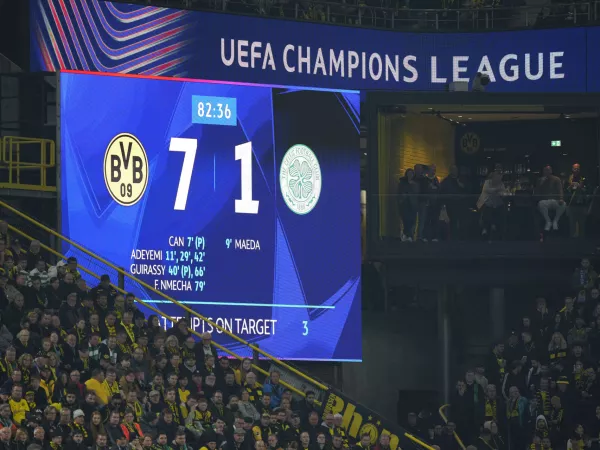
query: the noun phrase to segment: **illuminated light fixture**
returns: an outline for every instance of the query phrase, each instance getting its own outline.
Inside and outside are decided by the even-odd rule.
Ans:
[[[551,143],[551,147],[561,147],[562,145],[562,144],[561,140],[552,140]]]

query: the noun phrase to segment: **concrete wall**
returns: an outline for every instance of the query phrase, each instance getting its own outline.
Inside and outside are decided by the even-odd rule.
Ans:
[[[355,400],[380,413],[390,420],[395,421],[399,390],[436,390],[439,382],[438,370],[439,365],[436,324],[436,315],[430,312],[405,310],[394,312],[363,312],[363,363],[344,363],[342,367],[344,392]]]
[[[400,236],[400,222],[396,205],[396,197],[398,181],[407,168],[412,168],[417,164],[431,165],[436,164],[438,177],[443,178],[449,173],[450,166],[454,164],[455,158],[455,128],[453,124],[434,116],[426,116],[414,114],[390,114],[380,118],[379,135],[379,188],[382,195],[380,207],[381,231],[383,236]]]

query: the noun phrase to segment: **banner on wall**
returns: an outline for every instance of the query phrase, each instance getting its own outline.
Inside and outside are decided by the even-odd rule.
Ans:
[[[415,445],[404,435],[404,430],[399,426],[385,419],[378,414],[351,399],[340,391],[330,388],[322,405],[322,414],[323,418],[328,414],[341,414],[343,418],[342,426],[346,431],[348,439],[353,443],[360,441],[362,434],[369,434],[371,441],[371,445],[376,445],[382,433],[390,435],[390,448],[393,450],[399,447],[402,448],[407,447],[411,448]]]
[[[475,33],[407,33],[195,11],[180,10],[93,0],[71,0],[67,9],[65,0],[31,0],[31,70],[55,71],[63,69],[173,76],[216,80],[342,89],[443,90],[449,82],[468,82],[478,72],[487,73],[491,80],[489,92],[582,92],[600,89],[600,82],[592,79],[585,68],[600,65],[592,56],[600,34],[597,28],[582,28]]]

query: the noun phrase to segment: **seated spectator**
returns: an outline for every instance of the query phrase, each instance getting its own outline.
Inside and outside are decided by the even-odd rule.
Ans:
[[[502,180],[502,172],[494,171],[489,178],[484,183],[481,194],[477,202],[477,207],[481,212],[482,231],[481,233],[484,238],[489,239],[502,237],[504,229],[504,219],[505,207],[503,197],[507,192]]]
[[[538,202],[538,208],[545,221],[544,230],[549,231],[551,228],[555,230],[559,230],[559,221],[566,209],[566,205],[563,199],[563,188],[560,178],[552,174],[552,168],[546,165],[543,170],[543,175],[538,182],[534,194],[540,198]],[[550,211],[554,211],[554,216],[552,219],[549,215]]]

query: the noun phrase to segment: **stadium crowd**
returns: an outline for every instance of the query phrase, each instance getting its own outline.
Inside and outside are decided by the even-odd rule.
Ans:
[[[133,294],[121,295],[111,285],[109,275],[103,275],[97,287],[89,288],[77,269],[76,258],[51,266],[36,240],[26,250],[17,239],[9,239],[6,222],[0,222],[0,450],[102,450],[106,449],[185,450],[267,450],[340,450],[349,446],[339,415],[320,416],[313,393],[308,391],[298,400],[280,384],[280,374],[274,370],[261,385],[249,359],[244,359],[235,367],[228,358],[219,356],[209,333],[198,342],[190,333],[185,318],[165,332],[156,315],[146,319],[136,306]]]
[[[598,377],[600,354],[600,288],[598,275],[587,259],[583,259],[572,275],[570,290],[574,295],[564,298],[564,303],[552,308],[543,297],[536,298],[529,315],[519,318],[519,326],[509,332],[507,340],[496,343],[486,359],[464,375],[457,383],[451,403],[448,422],[435,424],[429,415],[409,413],[407,430],[430,439],[430,444],[439,446],[443,450],[457,450],[460,446],[454,436],[455,431],[465,446],[472,446],[479,450],[546,450],[557,449],[580,450],[600,447],[600,384]]]

